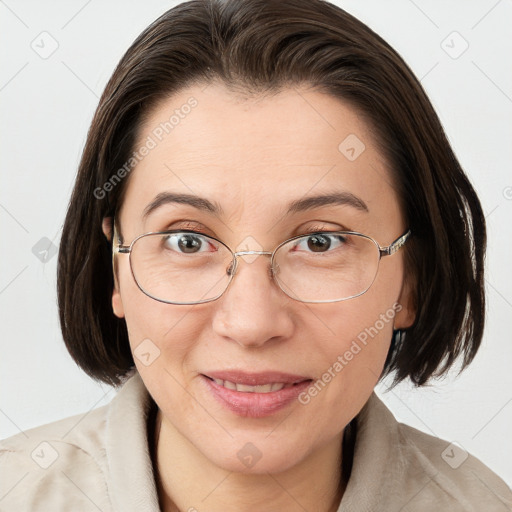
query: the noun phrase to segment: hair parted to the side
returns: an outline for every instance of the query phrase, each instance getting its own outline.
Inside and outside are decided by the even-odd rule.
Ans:
[[[404,61],[380,36],[343,10],[323,0],[195,0],[178,5],[161,16],[138,37],[118,64],[101,97],[89,131],[63,229],[58,262],[58,298],[62,333],[68,350],[80,367],[94,378],[116,386],[133,364],[125,321],[114,316],[111,304],[113,281],[111,246],[102,233],[102,219],[112,216],[122,201],[126,178],[101,196],[96,192],[129,160],[142,119],[159,101],[192,84],[220,81],[232,90],[248,96],[306,84],[352,105],[375,132],[380,151],[390,164],[407,225],[414,235],[404,248],[406,276],[412,282],[417,313],[415,322],[391,349],[383,373],[393,373],[395,384],[408,377],[417,385],[423,385],[432,377],[444,374],[461,356],[463,369],[474,359],[483,335],[485,306],[483,268],[486,240],[485,222],[480,203],[450,146],[440,122],[421,85]]]

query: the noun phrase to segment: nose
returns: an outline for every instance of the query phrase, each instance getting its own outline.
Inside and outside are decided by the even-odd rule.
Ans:
[[[235,274],[225,292],[216,302],[216,306],[213,322],[213,329],[216,334],[226,339],[230,339],[245,347],[257,347],[273,340],[284,339],[291,336],[294,326],[291,311],[293,300],[285,295],[271,276],[269,253],[262,253],[245,257],[243,252],[237,259]]]

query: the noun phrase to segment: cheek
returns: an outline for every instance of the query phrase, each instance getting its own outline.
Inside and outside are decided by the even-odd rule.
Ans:
[[[361,346],[365,346],[366,350],[362,350],[358,355],[364,352],[364,356],[357,359],[364,359],[374,353],[379,354],[384,350],[380,347],[387,344],[391,339],[395,318],[401,307],[398,303],[401,287],[401,280],[400,269],[389,268],[381,268],[375,281],[366,293],[358,297],[330,305],[325,305],[317,312],[331,332],[333,341],[338,351],[348,350],[353,342],[357,341]],[[371,339],[379,343],[370,344]]]
[[[205,317],[192,305],[175,305],[167,304],[157,301],[146,295],[137,287],[129,270],[124,269],[120,281],[120,292],[131,348],[137,368],[142,375],[155,374],[166,369],[174,372],[178,365],[183,366],[193,350],[195,341],[201,328],[201,319]]]
[[[394,312],[393,308],[378,301],[367,300],[372,296],[362,296],[360,300],[354,299],[317,313],[325,324],[330,326],[331,334],[307,349],[308,358],[315,362],[315,378],[310,387],[299,396],[299,412],[293,416],[294,424],[289,424],[286,420],[280,427],[281,431],[292,430],[299,432],[307,432],[309,437],[315,439],[315,443],[323,444],[339,435],[341,430],[356,416],[366,403],[380,377],[389,348],[392,334]],[[317,354],[312,354],[313,349]]]
[[[322,361],[317,378],[313,385],[301,399],[302,403],[317,409],[318,417],[328,417],[330,424],[336,425],[347,421],[356,414],[368,399],[381,375],[391,342],[395,317],[400,308],[395,299],[400,291],[394,286],[385,291],[378,284],[360,297],[342,303],[318,313],[331,332],[331,336],[324,341],[325,345],[317,348],[322,354]]]
[[[391,341],[396,310],[392,301],[386,302],[379,298],[374,302],[367,300],[362,300],[364,296],[344,305],[343,313],[331,322],[335,333],[329,346],[329,360],[325,372],[342,375],[343,387],[354,384],[359,385],[363,380],[372,382],[379,377],[388,352]],[[370,299],[372,295],[369,295],[364,299]]]

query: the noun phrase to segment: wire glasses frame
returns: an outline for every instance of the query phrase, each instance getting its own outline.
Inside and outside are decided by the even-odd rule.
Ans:
[[[234,252],[223,242],[216,238],[196,231],[184,229],[150,232],[139,235],[128,245],[122,245],[114,220],[113,222],[114,228],[112,250],[112,260],[114,269],[115,254],[128,254],[131,272],[135,282],[140,290],[149,297],[160,302],[177,305],[189,305],[210,302],[218,299],[225,293],[236,273],[239,256],[248,256],[259,255],[270,256],[270,274],[281,290],[289,297],[300,302],[311,303],[333,303],[357,297],[365,293],[372,285],[377,275],[380,259],[393,254],[403,247],[412,234],[409,229],[388,246],[383,247],[371,237],[354,231],[340,231],[314,232],[295,236],[282,242],[272,251],[242,251]],[[172,235],[174,234],[188,234],[215,241],[231,253],[231,262],[226,261],[225,275],[230,276],[221,292],[210,298],[184,302],[167,300],[151,293],[142,286],[134,271],[132,257],[134,245],[143,238]],[[316,235],[343,236],[352,236],[359,240],[366,240],[374,245],[378,251],[374,275],[363,290],[346,297],[326,300],[303,300],[295,294],[286,290],[286,285],[278,276],[279,265],[275,262],[276,253],[285,245],[301,239],[307,239]],[[209,289],[203,296],[207,294]]]

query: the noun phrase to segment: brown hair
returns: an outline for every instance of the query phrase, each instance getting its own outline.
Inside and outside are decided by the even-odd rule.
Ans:
[[[485,222],[480,203],[450,146],[440,122],[419,81],[398,54],[380,36],[343,10],[323,0],[194,0],[179,5],[163,14],[138,37],[118,64],[103,93],[90,128],[63,229],[58,262],[58,297],[62,334],[68,350],[80,367],[92,377],[117,386],[133,364],[125,321],[114,316],[111,305],[113,278],[111,246],[102,233],[102,219],[112,216],[121,203],[127,179],[120,179],[119,169],[129,160],[142,119],[160,100],[192,84],[221,80],[227,87],[247,95],[277,91],[288,85],[308,84],[348,103],[364,116],[376,134],[381,152],[391,164],[406,223],[414,235],[405,248],[405,267],[414,284],[416,320],[391,346],[383,373],[393,373],[395,384],[408,377],[417,385],[423,385],[433,376],[442,374],[462,355],[462,370],[474,359],[483,335],[485,305],[483,275],[483,263],[486,241]]]

